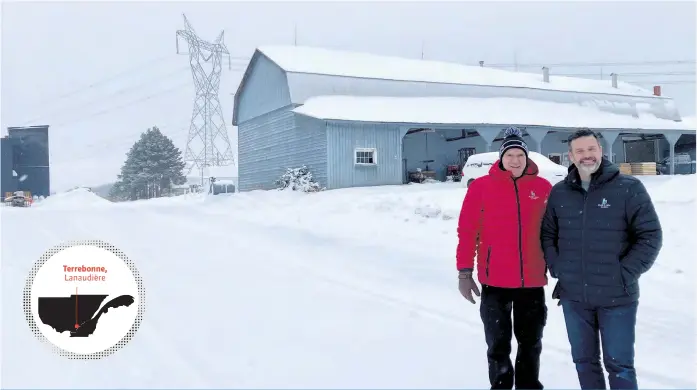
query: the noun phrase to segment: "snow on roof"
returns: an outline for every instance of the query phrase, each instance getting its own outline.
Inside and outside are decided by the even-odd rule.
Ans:
[[[684,116],[686,117],[682,117],[682,123],[686,126],[692,130],[697,130],[697,116]]]
[[[296,113],[325,120],[341,120],[365,122],[425,124],[466,124],[470,125],[489,124],[532,126],[546,126],[562,128],[570,128],[585,127],[599,129],[695,130],[686,123],[662,119],[641,113],[636,117],[603,111],[595,107],[565,103],[558,103],[516,98],[416,97],[367,97],[345,96],[319,96],[307,100],[305,104],[294,109]]]
[[[574,92],[638,96],[660,98],[653,95],[652,91],[620,81],[617,88],[613,88],[610,80],[595,80],[551,75],[548,83],[543,81],[542,70],[538,74],[532,73],[513,72],[504,70],[437,61],[412,59],[364,53],[297,46],[262,46],[257,49],[286,71],[296,73],[307,73],[362,78],[454,84],[478,85],[528,88]]]

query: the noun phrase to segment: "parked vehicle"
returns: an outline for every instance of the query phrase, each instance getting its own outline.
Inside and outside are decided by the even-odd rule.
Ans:
[[[4,205],[11,207],[30,207],[33,202],[33,198],[29,192],[19,191],[15,191],[14,193],[10,192],[6,193],[4,200]]]
[[[696,173],[696,166],[695,162],[688,153],[680,153],[675,155],[675,174],[692,174]],[[670,175],[671,164],[670,157],[666,157],[660,161],[656,165],[656,170],[657,175]]]
[[[459,165],[447,165],[446,168],[446,177],[451,178],[452,178],[452,181],[456,182],[460,182],[461,180],[461,175],[459,171]]]
[[[214,177],[210,177],[210,183],[209,194],[215,195],[224,194],[234,194],[236,191],[235,183],[230,180],[221,180]]]
[[[481,153],[470,156],[462,170],[462,180],[463,186],[468,187],[472,181],[477,178],[488,174],[491,167],[499,158],[498,152],[488,152],[486,153]],[[554,184],[564,179],[568,172],[568,168],[555,163],[548,158],[536,152],[530,151],[528,155],[531,160],[537,165],[540,171],[539,175]]]

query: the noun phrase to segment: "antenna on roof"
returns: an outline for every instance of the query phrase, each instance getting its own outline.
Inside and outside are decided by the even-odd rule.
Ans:
[[[425,43],[422,39],[421,50],[421,58],[423,61],[424,57],[424,49]]]
[[[297,46],[297,23],[295,23],[294,26],[294,46]]]

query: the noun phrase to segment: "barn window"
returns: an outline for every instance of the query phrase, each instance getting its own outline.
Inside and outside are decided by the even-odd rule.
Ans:
[[[376,165],[376,148],[355,148],[355,165]]]

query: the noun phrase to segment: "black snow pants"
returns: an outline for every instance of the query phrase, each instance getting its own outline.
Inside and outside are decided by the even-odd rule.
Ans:
[[[547,314],[544,288],[500,288],[482,285],[480,312],[484,327],[486,341],[488,348],[487,352],[489,376],[492,389],[512,389],[515,384],[515,389],[544,389],[539,379],[543,329],[546,324]],[[517,343],[517,353],[514,367],[509,356],[512,351],[511,341],[514,333]]]

